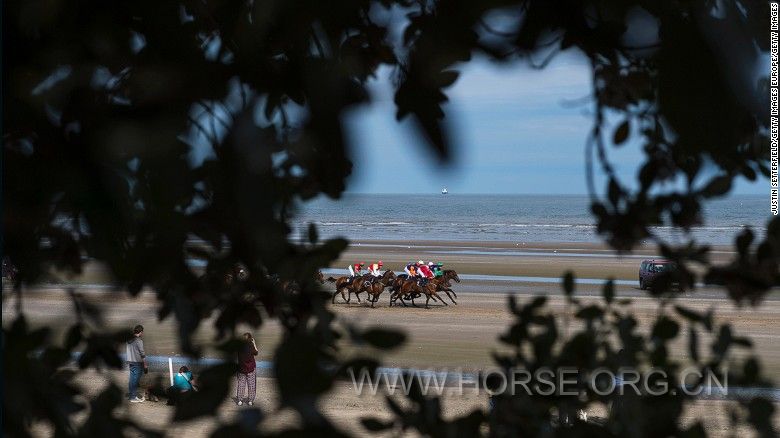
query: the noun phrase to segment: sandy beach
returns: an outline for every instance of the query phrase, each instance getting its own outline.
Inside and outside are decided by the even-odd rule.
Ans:
[[[402,433],[398,427],[382,433],[370,433],[360,424],[360,419],[368,417],[389,421],[394,417],[387,405],[386,396],[391,398],[404,408],[410,406],[406,398],[399,394],[388,395],[380,393],[375,394],[365,393],[358,395],[353,385],[348,382],[337,382],[330,392],[318,402],[319,409],[332,424],[355,436],[378,436],[383,437],[406,436],[418,436],[410,432]],[[215,418],[203,418],[177,423],[172,421],[174,407],[167,406],[164,400],[134,404],[126,403],[116,410],[115,415],[137,421],[149,428],[164,432],[167,437],[207,437],[221,425],[232,421],[243,412],[254,408],[245,406],[239,407],[229,398],[220,405]],[[748,429],[732,429],[728,420],[728,412],[735,402],[719,400],[699,400],[688,406],[680,418],[684,427],[700,421],[705,427],[710,437],[740,436],[747,437],[753,436]],[[269,378],[258,378],[255,408],[261,409],[264,414],[260,427],[263,432],[271,433],[301,424],[299,414],[289,408],[280,408],[278,397],[273,380]],[[441,397],[442,415],[447,419],[463,416],[477,409],[488,411],[487,395],[467,392],[461,395],[450,395],[446,393]],[[110,381],[122,388],[126,383],[126,373],[116,372],[99,373],[87,370],[80,378],[80,385],[88,395],[97,395]],[[587,411],[590,421],[598,421],[606,417],[608,408],[601,404],[595,404]],[[40,423],[33,426],[33,431],[39,436],[51,436],[51,429]],[[774,420],[775,428],[780,427],[780,415],[776,415]],[[484,434],[488,432],[487,426],[483,426]],[[78,421],[83,421],[84,416],[80,415]]]
[[[496,339],[513,321],[507,305],[508,294],[515,294],[520,302],[539,294],[549,295],[549,311],[560,316],[570,312],[562,298],[558,277],[569,268],[580,277],[600,280],[609,277],[624,281],[616,286],[616,296],[633,300],[627,309],[634,312],[640,324],[640,331],[646,332],[659,311],[658,303],[639,290],[635,282],[639,261],[655,256],[653,248],[644,248],[629,256],[617,257],[603,246],[584,244],[529,244],[517,246],[513,243],[481,242],[419,242],[407,246],[400,241],[355,242],[331,270],[353,261],[383,260],[386,267],[398,270],[405,261],[419,259],[440,261],[467,279],[454,286],[458,304],[434,304],[430,309],[409,307],[388,307],[388,293],[383,294],[375,309],[362,302],[342,303],[340,297],[332,308],[337,316],[337,326],[380,327],[400,329],[408,334],[407,344],[395,351],[386,354],[365,346],[343,345],[340,353],[345,358],[367,355],[380,358],[385,366],[425,369],[459,368],[463,370],[479,370],[493,366],[491,354],[504,348]],[[740,308],[733,305],[721,289],[711,287],[701,287],[680,299],[680,303],[703,312],[713,307],[718,322],[730,321],[736,335],[751,337],[763,362],[765,373],[776,381],[780,376],[780,330],[776,324],[780,311],[780,295],[774,291],[759,308]],[[157,306],[154,294],[147,290],[134,300],[122,292],[86,285],[78,289],[91,302],[102,309],[109,328],[125,328],[141,322],[146,328],[145,342],[148,354],[177,357],[176,361],[187,361],[179,355],[174,321],[156,321],[153,316]],[[67,326],[71,302],[61,288],[54,285],[26,291],[22,309],[33,324],[53,324],[61,336]],[[343,422],[349,430],[360,432],[358,418],[367,412],[384,411],[382,398],[375,400],[350,394],[348,388],[340,387],[328,396],[324,408],[336,422]],[[276,321],[268,321],[258,330],[254,330],[260,349],[259,360],[270,361],[282,332]],[[446,415],[456,415],[485,404],[484,398],[445,400]],[[194,335],[197,342],[205,346],[206,356],[213,352],[214,338],[213,321],[205,321]],[[576,294],[587,302],[601,300],[601,281],[590,284],[577,284]],[[4,301],[3,317],[8,322],[14,314],[15,298]],[[684,362],[687,348],[680,339],[674,346],[674,356]],[[149,404],[127,407],[129,413],[165,408]],[[712,259],[724,261],[731,256],[726,248],[716,248]],[[152,425],[161,424],[164,415],[142,415]],[[708,403],[723,403],[703,400],[699,413],[709,411]],[[269,394],[260,406],[272,406],[274,398]],[[272,380],[264,378],[259,388],[273,387]],[[85,275],[96,275],[100,267],[90,266]],[[203,431],[202,427],[181,425],[191,431]],[[226,416],[237,409],[226,403]],[[710,340],[702,335],[702,346]],[[333,286],[327,282],[324,286],[329,291]],[[696,418],[692,412],[686,418]],[[714,424],[716,430],[726,431]]]

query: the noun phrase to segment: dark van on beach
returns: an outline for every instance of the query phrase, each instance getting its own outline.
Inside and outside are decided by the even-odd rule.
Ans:
[[[676,269],[676,264],[670,260],[660,259],[652,259],[642,261],[639,271],[639,286],[642,290],[653,287],[660,279],[667,279],[667,281],[671,281],[671,275]]]

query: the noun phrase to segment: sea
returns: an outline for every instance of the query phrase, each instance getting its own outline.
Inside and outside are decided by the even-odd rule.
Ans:
[[[590,201],[587,196],[573,195],[484,195],[451,193],[426,195],[346,194],[337,200],[321,197],[300,204],[293,223],[295,237],[302,237],[311,222],[316,225],[320,238],[344,237],[354,241],[378,240],[487,241],[528,242],[603,242],[596,232],[595,218],[590,211]],[[693,238],[700,242],[716,245],[732,244],[735,236],[745,227],[750,227],[759,239],[764,236],[767,222],[771,219],[769,195],[735,195],[728,198],[710,201],[704,204],[703,224],[692,229],[690,235],[670,226],[653,227],[654,232],[669,242],[682,244]]]

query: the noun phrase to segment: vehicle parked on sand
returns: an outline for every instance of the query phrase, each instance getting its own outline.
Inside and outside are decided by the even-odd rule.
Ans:
[[[652,288],[655,283],[660,279],[665,278],[671,280],[671,275],[677,267],[675,263],[672,261],[664,259],[648,259],[641,262],[639,273],[639,288],[643,290],[648,288]]]

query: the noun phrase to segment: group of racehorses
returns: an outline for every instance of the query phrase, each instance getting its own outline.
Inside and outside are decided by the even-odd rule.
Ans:
[[[441,275],[433,278],[422,278],[405,274],[396,275],[393,271],[388,270],[379,276],[375,276],[370,273],[354,276],[328,277],[327,281],[335,283],[336,289],[332,296],[332,303],[335,304],[336,297],[340,294],[345,303],[350,303],[353,293],[360,304],[360,293],[367,293],[367,299],[373,307],[385,289],[390,289],[390,307],[399,302],[406,308],[408,302],[417,307],[414,300],[424,295],[426,299],[425,305],[427,309],[431,300],[437,300],[445,305],[449,305],[439,293],[443,292],[455,305],[457,296],[451,287],[451,280],[460,283],[459,275],[453,270],[444,270]],[[249,274],[242,264],[236,264],[225,276],[224,281],[229,284],[236,280],[243,281],[247,279]],[[292,294],[299,294],[300,288],[296,281],[283,279],[274,276],[269,278],[284,292]],[[322,272],[318,270],[313,280],[323,285],[326,280]]]
[[[388,270],[380,276],[375,276],[369,273],[353,277],[345,276],[336,278],[330,277],[326,280],[335,283],[336,289],[331,300],[334,305],[336,298],[340,293],[343,300],[349,304],[353,293],[360,303],[360,296],[363,292],[367,293],[367,300],[371,302],[372,308],[386,288],[390,290],[390,307],[397,303],[399,299],[402,306],[407,306],[406,302],[411,301],[412,305],[416,306],[415,299],[425,295],[427,308],[431,299],[440,301],[444,304],[448,305],[438,293],[443,291],[455,305],[457,296],[451,288],[451,281],[461,282],[455,270],[446,270],[438,277],[427,279],[422,279],[418,277],[410,277],[406,274],[397,275],[392,271]]]

